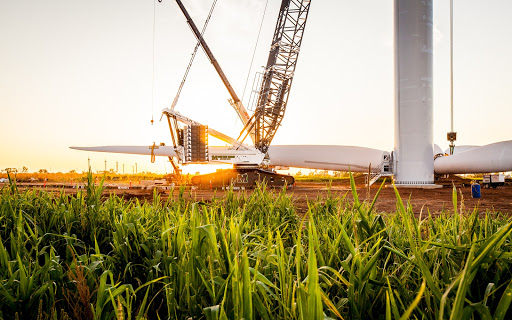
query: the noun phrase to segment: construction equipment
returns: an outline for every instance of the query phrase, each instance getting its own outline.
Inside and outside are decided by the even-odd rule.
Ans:
[[[266,153],[281,123],[284,116],[292,82],[303,37],[310,5],[310,1],[297,1],[283,0],[281,6],[273,39],[259,94],[257,107],[251,119],[244,129],[255,136],[254,142],[257,149],[264,153]]]
[[[283,119],[298,57],[311,1],[307,0],[282,0],[277,23],[259,94],[258,101],[254,114],[250,116],[213,54],[196,25],[187,11],[181,0],[175,0],[184,15],[191,30],[218,74],[230,95],[229,102],[236,112],[244,126],[239,139],[235,139],[209,127],[201,124],[180,114],[174,110],[174,106],[163,110],[163,114],[167,117],[172,139],[178,162],[183,165],[192,164],[202,164],[214,161],[234,164],[234,168],[198,177],[192,180],[193,184],[212,187],[224,187],[228,185],[233,185],[241,187],[254,187],[257,181],[266,181],[268,185],[290,186],[294,184],[294,177],[287,175],[280,175],[265,167],[265,161],[269,146]],[[208,134],[232,145],[228,153],[221,155],[212,155],[208,153]],[[254,147],[243,143],[248,135],[254,141]],[[244,135],[243,141],[238,140]]]
[[[435,187],[433,175],[486,173],[512,171],[512,140],[502,141],[481,146],[471,145],[459,145],[444,152],[433,144],[432,63],[432,0],[394,0],[395,118],[395,146],[392,152],[365,147],[336,145],[272,145],[265,151],[279,125],[286,104],[291,78],[277,77],[281,84],[273,86],[273,79],[267,92],[275,102],[263,105],[266,85],[264,80],[258,98],[260,110],[251,117],[245,116],[240,102],[210,51],[209,57],[231,95],[234,106],[245,127],[245,133],[253,139],[254,147],[220,133],[208,126],[208,134],[217,135],[230,142],[231,147],[209,146],[206,153],[207,140],[196,139],[196,147],[185,148],[183,133],[186,126],[199,124],[168,109],[163,111],[169,122],[174,146],[119,146],[69,147],[74,149],[87,151],[158,156],[177,158],[182,164],[193,163],[231,163],[237,168],[260,170],[267,164],[275,166],[359,172],[369,172],[368,184],[383,175],[393,175],[395,186],[429,188]],[[303,30],[310,1],[283,0],[275,35],[280,34],[280,30]],[[288,59],[274,54],[276,65],[269,63],[267,67],[268,73],[279,68],[278,61],[292,61],[299,49],[297,45],[294,50],[288,51]],[[233,172],[228,180],[253,181],[257,180]],[[192,28],[203,47],[208,54],[204,40],[196,28]],[[302,12],[294,18],[289,15],[295,8]],[[302,33],[294,33],[300,41],[288,42],[301,44]],[[455,141],[456,135],[450,135],[448,140]],[[290,40],[290,36],[283,33],[284,40]],[[192,152],[201,151],[192,158]],[[193,23],[187,13],[189,25]],[[257,126],[258,121],[264,121],[262,125]],[[201,183],[208,181],[197,178]],[[285,66],[292,66],[296,61]]]
[[[278,187],[289,186],[293,186],[294,182],[293,176],[289,175],[278,174],[272,170],[259,168],[245,168],[238,166],[230,170],[218,170],[217,172],[195,176],[191,180],[192,184],[202,188],[227,188],[231,187],[240,188],[252,188],[258,183],[265,182],[267,186]]]
[[[496,188],[500,186],[504,186],[505,184],[505,178],[503,173],[498,173],[500,174],[487,174],[482,176],[482,185],[486,188]]]

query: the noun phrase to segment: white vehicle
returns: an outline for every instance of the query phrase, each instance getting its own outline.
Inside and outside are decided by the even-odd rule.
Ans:
[[[495,188],[505,185],[505,178],[504,174],[499,173],[501,174],[495,174],[483,175],[482,184],[485,188],[491,188],[489,187]]]

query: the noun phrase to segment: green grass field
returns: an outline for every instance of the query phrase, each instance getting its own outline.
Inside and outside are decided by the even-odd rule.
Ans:
[[[0,318],[7,319],[365,319],[511,319],[509,308],[512,298],[512,219],[497,213],[461,212],[457,207],[457,191],[453,194],[454,209],[434,219],[426,214],[420,219],[415,218],[409,206],[397,195],[397,212],[377,213],[373,211],[373,202],[359,202],[352,179],[353,197],[332,194],[309,202],[309,212],[303,218],[297,215],[291,195],[260,186],[249,196],[231,191],[209,203],[191,202],[184,199],[185,188],[173,199],[162,201],[156,193],[152,202],[127,201],[116,196],[101,198],[102,186],[96,187],[91,175],[88,187],[76,195],[56,195],[36,190],[19,192],[15,184],[6,185],[0,192]]]

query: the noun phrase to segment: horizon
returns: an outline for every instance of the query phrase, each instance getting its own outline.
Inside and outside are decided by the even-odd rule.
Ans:
[[[137,163],[140,171],[171,172],[171,166],[163,156],[152,165],[150,157],[74,151],[67,148],[72,145],[148,145],[170,141],[167,124],[158,122],[160,110],[171,104],[196,41],[174,1],[90,1],[86,3],[70,3],[64,0],[40,2],[33,0],[24,2],[0,1],[0,71],[0,110],[3,114],[0,168],[27,166],[31,170],[44,169],[63,172],[87,168],[88,157],[93,168],[104,168],[104,160],[110,168],[117,162],[132,166]],[[393,148],[393,42],[392,1],[373,0],[365,3],[335,1],[313,2],[310,12],[285,119],[274,140],[274,144],[319,144],[364,146],[389,151]],[[496,0],[483,7],[473,0],[454,2],[454,73],[455,129],[458,133],[457,145],[481,145],[510,139],[511,133],[509,123],[512,116],[510,83],[512,45],[507,41],[512,22],[507,16],[512,3]],[[218,2],[205,35],[206,40],[239,95],[248,99],[254,73],[266,61],[279,3],[269,1],[247,88],[243,94],[251,58],[265,4],[264,0],[241,2],[226,0]],[[197,56],[177,107],[181,113],[231,136],[237,136],[242,126],[226,100],[229,95],[204,54],[200,52]],[[434,1],[434,142],[447,149],[446,134],[449,130],[449,1]],[[212,4],[197,0],[184,3],[196,23],[201,26]],[[198,168],[189,164],[183,170],[210,172],[219,168],[215,165]],[[153,74],[153,47],[155,68]]]

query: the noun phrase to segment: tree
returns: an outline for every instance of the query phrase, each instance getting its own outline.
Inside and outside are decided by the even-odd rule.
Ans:
[[[48,170],[46,169],[41,169],[37,172],[42,173],[48,173]]]
[[[319,173],[320,176],[329,176],[329,174],[328,170],[321,170]]]
[[[28,168],[25,166],[23,166],[22,169],[21,173],[22,172],[23,173],[27,173],[28,172]]]

